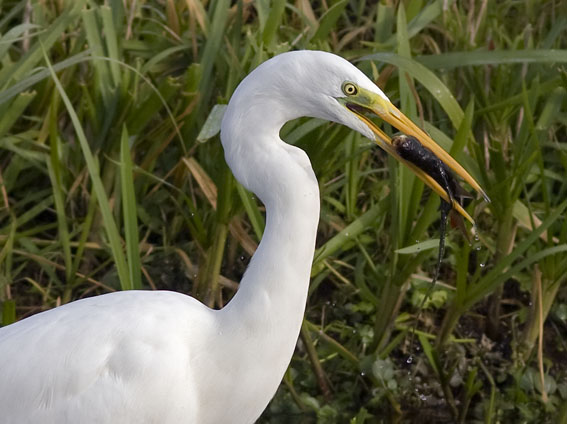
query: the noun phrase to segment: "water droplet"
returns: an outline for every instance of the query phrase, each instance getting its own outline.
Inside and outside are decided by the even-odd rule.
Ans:
[[[406,363],[408,364],[411,364],[413,361],[413,357],[411,355],[406,359]]]
[[[245,257],[244,256],[240,256],[240,260],[243,261],[245,260]]]
[[[481,263],[478,265],[482,268],[486,267],[485,266],[485,263]]]
[[[360,374],[363,378],[366,374],[363,370]]]
[[[346,237],[349,237],[350,235],[347,231],[345,234]]]

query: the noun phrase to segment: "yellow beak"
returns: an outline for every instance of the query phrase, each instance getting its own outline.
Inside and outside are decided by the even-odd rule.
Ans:
[[[376,124],[363,114],[364,110],[372,112],[404,134],[415,137],[421,144],[432,152],[448,167],[488,201],[488,196],[473,177],[453,158],[427,135],[427,134],[400,111],[387,99],[363,89],[359,89],[360,91],[356,96],[344,98],[344,102],[349,109],[370,128],[375,135],[377,144],[409,168],[426,184],[447,202],[452,204],[453,208],[474,225],[474,220],[455,199],[449,199],[447,192],[435,179],[419,167],[412,163],[402,158],[393,145],[391,138],[382,131]],[[348,107],[352,104],[356,107]]]

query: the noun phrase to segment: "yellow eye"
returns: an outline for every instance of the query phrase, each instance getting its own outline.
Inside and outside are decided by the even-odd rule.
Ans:
[[[342,88],[344,93],[349,96],[352,96],[357,94],[358,93],[358,89],[353,83],[347,82],[345,83],[344,83]]]

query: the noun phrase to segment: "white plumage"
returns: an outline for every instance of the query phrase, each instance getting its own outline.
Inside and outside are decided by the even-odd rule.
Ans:
[[[282,54],[262,64],[243,81],[232,97],[223,120],[221,136],[227,162],[240,182],[258,195],[266,207],[266,226],[264,236],[232,301],[221,311],[211,310],[193,298],[178,293],[141,291],[119,292],[73,302],[0,329],[0,421],[5,424],[43,423],[132,423],[249,424],[257,419],[273,396],[290,361],[300,329],[305,306],[319,214],[319,196],[318,185],[308,158],[303,151],[280,141],[279,130],[286,121],[302,116],[313,116],[342,123],[383,144],[375,128],[345,106],[344,82],[352,82],[365,95],[364,99],[354,96],[351,101],[376,112],[399,116],[395,111],[379,109],[391,104],[380,90],[358,69],[343,59],[328,53],[303,51]]]

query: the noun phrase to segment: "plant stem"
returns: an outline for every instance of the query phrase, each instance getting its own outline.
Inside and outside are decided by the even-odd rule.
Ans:
[[[445,345],[453,331],[453,330],[462,314],[461,306],[455,302],[452,303],[444,317],[437,339],[436,344],[437,348],[440,348]]]
[[[496,262],[510,253],[514,247],[514,242],[516,234],[517,225],[514,224],[512,210],[508,209],[504,214],[504,220],[500,222],[498,233],[497,248],[495,259]],[[500,326],[501,302],[504,285],[500,285],[490,297],[488,302],[487,325],[487,334],[491,339],[496,340],[500,338]]]
[[[320,362],[310,333],[305,319],[302,324],[301,331],[300,335],[305,347],[319,386],[322,392],[324,397],[328,400],[330,399],[331,391],[328,382],[328,378],[325,373],[322,367]]]
[[[392,328],[394,322],[400,307],[403,298],[407,289],[408,285],[404,284],[401,286],[394,284],[392,281],[388,280],[384,288],[380,298],[380,302],[376,316],[374,331],[374,338],[372,348],[376,351],[378,351],[387,344]]]

